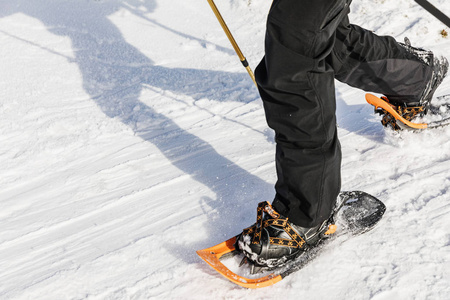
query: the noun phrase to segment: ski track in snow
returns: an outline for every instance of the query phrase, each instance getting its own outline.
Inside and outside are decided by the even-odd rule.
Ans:
[[[196,256],[195,251],[218,243],[236,234],[254,222],[257,202],[273,199],[275,181],[273,132],[267,128],[263,108],[256,89],[238,60],[206,2],[143,0],[29,1],[19,0],[0,3],[0,87],[2,91],[0,113],[0,299],[276,299],[447,299],[450,294],[450,201],[450,127],[419,133],[403,132],[399,135],[385,130],[364,99],[364,92],[336,83],[339,133],[343,151],[342,178],[343,190],[364,190],[386,202],[387,212],[379,227],[367,234],[342,243],[331,244],[313,263],[274,286],[258,290],[248,290],[235,286],[214,272]],[[440,31],[447,28],[411,0],[361,0],[352,2],[351,21],[382,35],[392,35],[401,40],[407,35],[413,44],[430,49],[449,58],[450,40],[441,36]],[[226,0],[217,4],[253,69],[262,57],[265,21],[270,1],[256,0]],[[435,95],[450,94],[450,79],[446,79]],[[449,15],[450,5],[444,0],[433,0],[434,4]]]

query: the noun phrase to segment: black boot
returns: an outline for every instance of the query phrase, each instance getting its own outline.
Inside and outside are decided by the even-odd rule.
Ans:
[[[276,212],[268,202],[261,202],[258,207],[257,221],[255,225],[244,230],[238,239],[236,247],[256,266],[266,268],[274,268],[282,265],[291,260],[296,258],[309,249],[315,246],[325,239],[331,236],[335,231],[335,226],[332,220],[327,220],[319,225],[312,228],[305,228],[294,224],[288,221],[289,220]]]

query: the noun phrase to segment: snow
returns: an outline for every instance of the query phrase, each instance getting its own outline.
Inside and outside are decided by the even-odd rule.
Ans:
[[[206,1],[160,0],[33,0],[2,0],[0,6],[0,187],[0,299],[7,299],[412,299],[446,299],[450,293],[450,175],[450,127],[419,133],[403,132],[399,135],[385,130],[364,99],[364,92],[336,83],[339,131],[344,156],[342,166],[343,190],[361,190],[371,193],[385,202],[388,210],[379,227],[367,234],[330,247],[311,264],[272,287],[256,290],[245,290],[222,278],[197,257],[195,250],[212,246],[236,234],[255,221],[257,202],[273,199],[275,182],[273,133],[267,127],[261,102],[256,89],[238,60]],[[392,35],[401,40],[407,35],[412,43],[445,55],[450,52],[450,40],[440,35],[445,26],[411,0],[354,0],[350,20],[381,35]],[[256,67],[263,54],[264,27],[270,0],[228,0],[216,2],[252,68]],[[433,0],[434,4],[450,16],[450,4],[444,0]],[[446,79],[435,95],[450,94],[449,79]]]

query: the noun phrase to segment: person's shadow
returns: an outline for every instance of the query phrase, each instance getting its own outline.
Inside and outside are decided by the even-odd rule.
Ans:
[[[17,0],[10,3],[1,5],[0,18],[16,13],[25,14],[40,21],[54,34],[70,38],[74,51],[75,59],[68,58],[71,62],[76,63],[81,71],[84,89],[108,117],[118,119],[132,128],[137,136],[155,145],[173,165],[210,189],[215,193],[216,199],[203,198],[202,205],[209,206],[214,212],[211,216],[213,223],[208,230],[211,237],[179,253],[191,251],[191,255],[180,257],[192,262],[193,249],[205,246],[223,239],[224,234],[235,234],[256,217],[256,203],[273,197],[273,186],[222,156],[208,143],[196,136],[184,130],[171,120],[140,101],[141,91],[145,88],[170,92],[175,95],[187,95],[195,100],[206,98],[218,101],[254,101],[257,97],[257,93],[246,73],[234,73],[155,66],[152,60],[126,41],[121,33],[107,17],[118,9],[125,8],[152,24],[192,39],[196,38],[185,33],[178,32],[160,24],[144,15],[141,11],[152,12],[157,6],[156,0],[139,1],[135,0],[100,2],[102,1],[77,1]],[[64,55],[23,39],[0,29],[0,34],[5,34],[46,50],[56,55]],[[222,83],[221,93],[211,90],[211,82]],[[202,155],[186,156],[186,147],[193,151],[198,151]],[[217,46],[216,49],[229,53],[231,50]],[[233,91],[233,100],[227,95]],[[202,40],[196,39],[203,44],[209,42]],[[174,245],[166,245],[169,249]]]

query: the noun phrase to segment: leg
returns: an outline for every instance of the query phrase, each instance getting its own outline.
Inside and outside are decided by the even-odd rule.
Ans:
[[[276,210],[286,216],[292,223],[305,227],[314,227],[328,218],[340,190],[340,171],[341,153],[337,133],[335,111],[334,69],[326,60],[333,50],[336,38],[336,28],[349,12],[347,0],[275,0],[268,17],[265,49],[266,55],[257,68],[255,74],[269,126],[276,131],[276,163],[278,179],[276,186],[276,196],[273,204]]]
[[[357,88],[386,95],[389,99],[401,102],[418,103],[432,75],[432,67],[424,61],[402,46],[389,36],[377,36],[372,32],[355,25],[350,24],[346,17],[337,28],[335,45],[331,55],[327,59],[328,63],[333,66],[336,73],[336,79]]]

